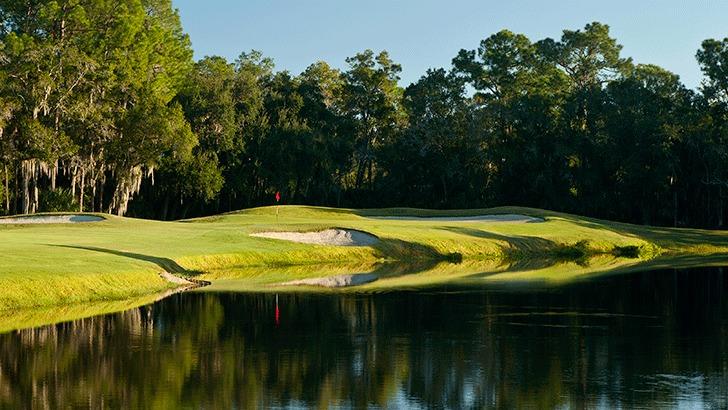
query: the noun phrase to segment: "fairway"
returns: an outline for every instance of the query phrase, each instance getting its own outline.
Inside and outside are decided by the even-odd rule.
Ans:
[[[476,210],[443,211],[408,209],[355,210],[298,206],[280,207],[278,219],[274,207],[257,208],[217,216],[172,222],[163,222],[101,215],[105,220],[92,223],[56,224],[9,224],[0,226],[0,251],[4,255],[0,267],[0,310],[121,300],[155,294],[180,286],[163,278],[159,273],[167,272],[177,276],[212,281],[211,290],[295,291],[319,289],[311,286],[276,286],[285,282],[353,273],[375,273],[379,279],[346,290],[380,290],[389,288],[425,286],[456,281],[473,285],[535,281],[555,283],[596,274],[660,266],[662,260],[692,265],[707,264],[728,254],[728,234],[724,232],[646,227],[609,222],[535,209],[510,207]],[[250,236],[262,232],[313,232],[332,228],[349,229],[375,236],[378,240],[368,246],[326,246]],[[534,220],[514,219],[512,215],[520,215]],[[483,215],[511,215],[505,219]]]

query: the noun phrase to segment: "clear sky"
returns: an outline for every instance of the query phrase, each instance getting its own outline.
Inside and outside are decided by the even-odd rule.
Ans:
[[[402,85],[406,85],[420,77],[428,68],[449,67],[451,60],[461,48],[475,49],[480,40],[504,28],[527,35],[533,41],[547,37],[558,38],[562,30],[582,28],[587,22],[598,21],[610,25],[612,34],[624,46],[622,55],[633,57],[637,63],[654,63],[678,74],[687,86],[696,87],[702,77],[694,55],[704,38],[728,38],[728,0],[479,0],[173,0],[174,6],[179,9],[185,30],[190,34],[196,58],[212,55],[221,55],[233,61],[242,51],[257,49],[274,59],[277,68],[297,74],[314,61],[323,60],[336,67],[344,68],[346,57],[368,48],[378,51],[386,48],[394,60],[403,66]]]

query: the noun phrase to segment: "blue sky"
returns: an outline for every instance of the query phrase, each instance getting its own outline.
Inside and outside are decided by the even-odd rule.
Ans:
[[[402,85],[415,81],[429,68],[448,67],[458,50],[476,48],[480,40],[504,28],[527,35],[533,41],[547,37],[558,38],[564,28],[577,29],[592,21],[599,21],[610,25],[612,33],[624,47],[623,55],[633,57],[636,62],[657,64],[680,75],[684,83],[690,87],[697,87],[702,76],[694,57],[703,39],[728,37],[728,0],[605,0],[601,1],[575,0],[504,0],[500,1],[484,0],[441,1],[421,0],[173,0],[174,7],[179,9],[185,30],[190,34],[196,58],[218,54],[233,60],[243,51],[257,49],[275,60],[277,69],[299,73],[314,61],[323,60],[338,68],[345,68],[345,58],[365,49],[388,50],[393,59],[403,66]]]

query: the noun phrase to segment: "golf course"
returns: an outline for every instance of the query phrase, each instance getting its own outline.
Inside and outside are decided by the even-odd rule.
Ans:
[[[360,210],[294,206],[256,208],[210,217],[170,222],[137,219],[98,214],[42,214],[31,217],[4,218],[0,224],[0,251],[3,255],[0,277],[0,309],[5,313],[75,306],[69,316],[85,316],[83,307],[94,303],[102,311],[123,309],[135,298],[143,303],[179,290],[277,292],[370,292],[453,284],[472,286],[517,286],[527,284],[551,285],[613,273],[669,267],[712,265],[728,260],[728,232],[648,227],[618,223],[529,208],[506,207],[486,209],[442,211],[399,208]]]

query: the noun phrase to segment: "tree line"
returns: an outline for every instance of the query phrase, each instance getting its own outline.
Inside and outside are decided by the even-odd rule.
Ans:
[[[564,30],[561,38],[535,41],[505,29],[484,39],[477,48],[456,52],[450,67],[429,70],[406,88],[399,84],[401,68],[386,52],[363,51],[347,59],[343,71],[318,61],[297,75],[275,69],[273,61],[257,51],[243,52],[234,62],[215,55],[193,62],[191,45],[170,0],[0,0],[0,167],[2,213],[17,214],[44,211],[92,211],[161,219],[177,219],[270,204],[279,190],[285,203],[354,207],[411,206],[433,208],[468,208],[518,204],[631,222],[681,226],[721,227],[725,225],[728,169],[728,40],[704,40],[695,56],[705,76],[698,90],[688,89],[675,74],[652,64],[639,64],[623,56],[607,25],[595,21],[578,30]]]

